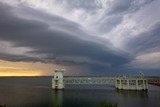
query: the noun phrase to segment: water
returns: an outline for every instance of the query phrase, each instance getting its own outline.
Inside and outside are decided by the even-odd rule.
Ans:
[[[74,85],[68,85],[65,90],[60,90],[56,91],[51,89],[51,77],[13,77],[9,78],[0,78],[0,107],[5,104],[6,106],[7,107],[57,107],[55,106],[64,107],[95,107],[100,101],[105,100],[110,102],[114,102],[118,104],[118,107],[160,107],[160,87],[150,85],[149,87],[149,91],[148,92],[138,91],[116,91],[113,86],[101,85],[97,86],[97,85],[92,86],[86,85],[72,86]]]

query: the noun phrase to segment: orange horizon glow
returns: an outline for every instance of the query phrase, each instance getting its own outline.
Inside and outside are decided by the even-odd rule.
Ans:
[[[18,72],[12,72],[14,73],[10,72],[0,72],[0,76],[4,76],[2,77],[7,76],[44,76],[43,73],[36,71],[38,72],[32,71],[33,72],[29,71],[22,71]],[[29,73],[28,74],[28,72],[29,72]]]
[[[53,75],[53,73],[54,69],[58,67],[60,65],[52,64],[48,64],[37,62],[34,63],[30,62],[15,62],[0,60],[0,77],[3,76],[48,76]]]
[[[25,68],[11,67],[0,66],[0,76],[41,76],[45,74],[41,71],[36,71],[29,69]]]

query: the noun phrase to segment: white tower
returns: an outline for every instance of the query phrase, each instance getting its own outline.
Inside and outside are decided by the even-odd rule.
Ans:
[[[52,89],[64,89],[63,75],[63,73],[64,69],[56,69],[54,73],[54,75],[52,79]]]

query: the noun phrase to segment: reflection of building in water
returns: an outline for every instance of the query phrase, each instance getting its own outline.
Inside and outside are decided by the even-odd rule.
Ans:
[[[142,77],[120,77],[116,78],[115,84],[117,89],[128,90],[148,90],[148,86],[147,79],[146,79]]]
[[[63,103],[63,90],[53,90],[53,95],[52,93],[53,97],[53,104],[54,102],[53,106],[54,105],[53,107],[62,107]]]
[[[128,90],[125,91],[121,90],[117,90],[116,93],[120,95],[121,97],[125,97],[128,98],[126,97],[134,98],[132,97],[141,98],[147,98],[148,96],[148,92],[146,91],[128,91],[130,90],[126,91]]]

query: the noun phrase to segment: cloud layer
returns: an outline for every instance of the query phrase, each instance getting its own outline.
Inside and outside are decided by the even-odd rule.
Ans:
[[[160,69],[155,63],[160,62],[159,57],[156,57],[156,62],[154,55],[159,56],[160,48],[160,31],[160,15],[153,13],[153,16],[148,16],[148,10],[152,13],[155,9],[159,9],[160,2],[157,0],[145,0],[141,1],[135,0],[96,0],[95,1],[89,0],[57,0],[35,1],[29,0],[17,1],[10,0],[6,1],[0,1],[0,50],[0,59],[3,60],[13,61],[36,62],[58,64],[72,68],[86,68],[92,74],[99,72],[113,71],[117,71],[120,69],[127,70],[118,73],[127,73],[128,68],[139,69]],[[138,66],[139,63],[143,66]],[[143,21],[142,17],[145,17]],[[147,58],[151,58],[148,61]]]

